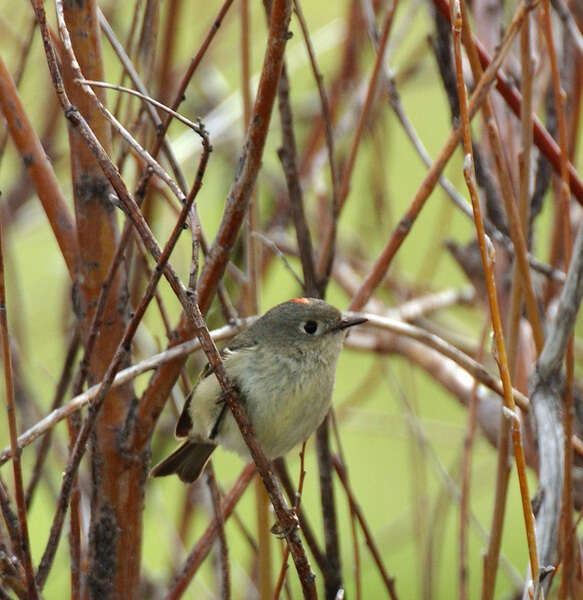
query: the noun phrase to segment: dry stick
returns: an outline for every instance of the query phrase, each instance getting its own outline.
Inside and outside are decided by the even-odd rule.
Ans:
[[[574,335],[572,331],[566,350],[566,368],[563,413],[564,442],[563,453],[563,483],[559,526],[561,534],[561,550],[563,566],[559,591],[559,600],[565,600],[575,572],[574,555],[574,539],[571,535],[573,524],[573,448],[571,440],[574,428],[574,406],[573,389],[574,367]],[[567,269],[570,265],[572,252],[570,208],[571,200],[568,171],[568,145],[565,108],[565,94],[561,87],[559,71],[552,30],[549,0],[543,0],[543,27],[550,59],[554,98],[557,115],[561,153],[560,205],[563,217],[563,252]],[[554,489],[548,493],[558,494],[558,490]],[[541,446],[541,452],[545,451]]]
[[[139,91],[119,85],[111,84],[107,82],[90,80],[80,78],[75,81],[83,85],[88,85],[94,87],[110,89],[132,95],[141,99],[148,106],[152,105],[168,114],[168,118],[173,118],[181,122],[198,133],[200,133],[201,125],[195,123],[169,107],[151,97],[147,93]],[[183,201],[183,197],[178,194],[178,199]],[[157,122],[161,123],[158,117]]]
[[[494,507],[493,511],[487,552],[484,558],[481,596],[482,600],[491,600],[494,594],[503,529],[510,470],[508,452],[511,422],[501,412],[500,419]],[[521,134],[521,149],[519,157],[519,206],[522,229],[526,237],[528,230],[531,189],[530,181],[532,140],[532,104],[533,70],[530,34],[530,19],[528,15],[522,27],[520,40],[522,75]],[[508,336],[508,350],[510,371],[513,379],[516,368],[518,335],[522,309],[522,289],[517,263],[513,270],[509,331]]]
[[[520,44],[521,66],[522,79],[521,84],[522,101],[521,106],[521,146],[518,158],[519,184],[519,196],[518,200],[520,217],[523,234],[526,238],[529,233],[529,221],[531,190],[532,121],[533,83],[533,59],[531,47],[530,17],[526,17],[521,31]],[[516,355],[519,327],[522,315],[522,302],[523,294],[518,267],[515,261],[513,272],[510,311],[508,329],[508,347],[509,363],[513,380],[516,369]]]
[[[14,549],[24,566],[28,597],[33,600],[39,597],[34,578],[34,574],[31,556],[27,520],[20,455],[17,439],[17,429],[14,396],[14,387],[7,312],[4,264],[2,237],[2,225],[0,221],[0,338],[4,370],[6,406],[11,449],[13,454],[12,461],[16,502],[20,534],[20,546]]]
[[[394,585],[394,579],[389,576],[383,564],[381,555],[377,548],[367,523],[363,515],[347,480],[345,470],[336,457],[333,457],[333,464],[337,474],[344,488],[352,510],[357,517],[365,538],[367,544],[383,580],[385,586],[390,597],[394,600],[398,598]]]
[[[427,168],[431,167],[432,161],[415,130],[402,105],[395,82],[387,66],[385,65],[385,76],[389,90],[388,95],[388,100],[399,121],[417,153]],[[454,185],[441,174],[438,182],[457,208],[469,219],[473,221],[473,215],[471,207],[457,191]],[[561,271],[543,263],[528,251],[527,256],[529,264],[534,269],[557,281],[564,282],[565,274]],[[484,222],[486,231],[494,240],[502,245],[513,256],[514,250],[511,240],[506,235],[496,228],[489,219],[485,218]],[[371,5],[370,11],[366,11],[368,19],[370,14],[369,30],[375,32],[374,12]]]
[[[8,594],[8,588],[11,589],[19,600],[27,600],[28,598],[24,570],[19,560],[7,543],[8,541],[2,531],[0,538],[0,569],[2,573],[3,585],[0,589],[3,593],[2,599],[14,600],[14,596]],[[0,498],[7,493],[2,484],[0,486]]]
[[[221,596],[221,600],[229,600],[231,596],[230,589],[230,577],[228,549],[225,533],[224,524],[225,516],[222,511],[220,496],[216,481],[215,474],[212,462],[209,462],[205,469],[205,476],[207,485],[210,493],[214,514],[214,518],[217,524],[219,547],[220,578]]]
[[[456,74],[463,134],[463,143],[466,156],[464,163],[464,174],[473,205],[477,235],[487,288],[488,297],[497,353],[496,357],[504,390],[504,405],[513,414],[512,431],[512,439],[521,495],[532,578],[533,582],[537,581],[539,570],[533,517],[526,476],[526,468],[518,417],[515,413],[515,407],[499,311],[492,266],[493,257],[487,249],[479,202],[475,182],[470,124],[465,86],[463,79],[461,48],[462,15],[459,0],[455,0],[452,31],[454,43]],[[524,13],[525,3],[522,3],[516,14]],[[516,15],[512,23],[517,21]]]
[[[127,212],[130,213],[138,230],[148,239],[150,250],[158,261],[167,261],[173,244],[169,242],[163,253],[159,248],[118,174],[101,145],[82,117],[70,103],[64,88],[54,49],[46,23],[46,17],[43,6],[38,0],[34,0],[34,8],[41,31],[49,68],[59,100],[68,119],[79,131],[116,191]],[[108,369],[97,396],[90,408],[89,414],[78,437],[70,459],[61,490],[57,512],[51,530],[51,535],[37,575],[39,582],[46,580],[55,552],[76,473],[90,432],[96,421],[98,411],[110,386],[116,371],[130,348],[124,345],[134,334],[139,322],[140,312],[143,313],[148,302],[144,300],[139,306],[139,310],[127,327],[124,336]],[[207,152],[203,152],[197,178],[191,192],[191,203],[202,182],[202,177],[210,149],[206,148]],[[167,263],[165,273],[178,289],[181,285],[172,268]],[[150,298],[162,272],[160,267],[155,273],[155,281],[148,289]],[[180,229],[176,228],[173,234],[175,244]],[[186,206],[183,210],[185,219],[187,215]]]
[[[14,143],[23,159],[26,170],[34,182],[37,193],[58,244],[69,273],[71,280],[75,279],[78,257],[78,249],[74,222],[64,198],[54,171],[39,139],[26,113],[17,91],[4,62],[0,56],[0,110],[4,114],[11,137]]]
[[[18,517],[12,508],[10,496],[6,485],[0,473],[0,507],[5,527],[8,533],[13,553],[17,562],[20,564],[20,550],[23,546],[21,541],[19,525],[20,526]]]
[[[278,103],[282,133],[282,144],[278,151],[278,156],[281,162],[284,173],[289,200],[290,210],[294,225],[299,253],[303,274],[303,282],[302,287],[306,296],[322,296],[322,291],[317,280],[312,240],[304,209],[303,194],[300,181],[295,134],[293,123],[293,118],[289,93],[289,81],[286,68],[284,63],[278,87]]]
[[[400,220],[393,232],[371,271],[353,298],[350,304],[350,310],[359,310],[364,306],[387,273],[393,258],[411,229],[416,219],[437,182],[445,166],[451,157],[462,135],[461,126],[451,132],[434,162],[426,174],[405,214]],[[528,2],[522,1],[520,6],[506,32],[505,37],[495,57],[488,67],[479,81],[470,100],[468,114],[472,118],[485,99],[490,88],[496,77],[496,73],[503,59],[509,50],[516,34],[530,8]]]
[[[321,572],[325,572],[327,568],[327,561],[326,557],[319,546],[313,529],[308,520],[306,515],[300,506],[297,515],[303,536],[314,558],[315,563],[317,564]],[[295,494],[296,490],[289,474],[285,460],[282,458],[274,460],[274,465],[277,471],[279,479],[288,497],[289,501],[293,504],[295,500]]]
[[[329,277],[333,259],[337,225],[338,218],[348,195],[353,171],[364,128],[366,123],[376,95],[377,86],[383,63],[397,1],[393,0],[386,13],[383,23],[381,35],[376,54],[375,62],[367,90],[365,102],[360,115],[349,157],[343,171],[339,187],[337,203],[333,208],[331,219],[325,232],[320,250],[317,272],[319,278]]]
[[[149,96],[146,88],[142,82],[131,61],[125,51],[106,19],[101,9],[98,9],[98,14],[100,25],[114,51],[118,57],[123,66],[124,72],[127,74],[134,85],[143,96]],[[186,181],[177,160],[167,139],[162,137],[161,147],[182,190],[187,189]],[[162,127],[162,121],[157,113],[149,103],[144,106],[157,131]]]
[[[80,371],[76,381],[75,394],[80,392],[89,368],[89,361],[104,314],[107,299],[119,265],[123,257],[123,253],[130,238],[130,222],[127,222],[102,286],[90,327],[88,341]],[[147,173],[154,171],[168,186],[180,200],[184,202],[184,195],[178,187],[152,157],[147,154],[103,105],[91,89],[82,84],[84,90],[96,106],[126,141],[143,159],[149,166]],[[74,598],[78,597],[80,586],[79,572],[80,568],[80,531],[79,508],[80,498],[76,482],[71,492],[71,541],[72,573],[72,593]],[[75,57],[64,15],[62,2],[57,1],[57,14],[59,30],[65,51],[69,55],[71,68],[78,81],[83,83],[84,79]],[[79,424],[72,419],[69,423],[71,446],[79,432]],[[202,135],[200,126],[189,124],[196,132]],[[129,410],[127,415],[134,415],[135,411]],[[148,108],[154,112],[149,103]],[[125,428],[122,433],[127,436]],[[182,183],[184,188],[184,182],[182,176]],[[179,170],[177,174],[182,175]]]
[[[336,512],[335,496],[333,485],[333,476],[332,455],[330,450],[329,431],[330,411],[327,416],[317,430],[315,440],[319,475],[320,491],[320,501],[322,512],[326,558],[326,569],[323,573],[324,580],[325,596],[327,600],[335,599],[344,592],[342,581],[342,576],[340,550]]]
[[[505,159],[502,141],[495,121],[494,112],[490,99],[486,98],[482,107],[485,122],[487,126],[488,137],[493,154],[503,202],[514,250],[515,264],[518,268],[521,278],[521,284],[524,294],[528,318],[532,328],[537,355],[541,352],[544,342],[544,337],[541,319],[539,312],[537,299],[534,292],[527,256],[526,231],[521,228],[521,221],[514,196],[513,186]],[[476,49],[473,43],[469,24],[465,10],[465,4],[462,0],[461,5],[463,25],[462,35],[475,80],[479,78],[483,72]]]
[[[490,529],[487,551],[484,557],[481,596],[481,600],[489,600],[493,598],[498,567],[502,537],[511,464],[509,458],[510,431],[512,424],[502,410],[500,414],[499,434],[494,504]]]
[[[138,145],[135,141],[104,107],[90,89],[86,89],[101,111],[112,123],[117,130],[144,160],[148,166],[138,188],[138,197],[143,198],[146,192],[146,186],[154,171],[169,187],[182,203],[184,202],[187,186],[181,171],[176,166],[175,170],[180,188],[178,188],[157,163],[154,158],[160,147],[159,143],[155,141],[153,155],[150,155]],[[167,120],[162,124],[153,110],[157,131],[165,131],[172,117],[187,125],[200,135],[204,136],[204,131],[201,124],[196,125],[173,110],[141,93],[122,88],[129,93],[136,95],[150,104],[154,105],[168,114]],[[124,231],[118,248],[116,257],[118,261],[129,239],[128,232]],[[63,37],[67,39],[68,33],[61,14],[61,3],[57,4],[60,27]],[[95,86],[108,87],[110,85],[101,82],[92,82]],[[118,265],[114,260],[112,266],[112,278],[115,273]],[[77,75],[79,82],[85,81],[77,68]],[[141,83],[135,74],[136,84],[139,88],[144,88]],[[72,55],[70,40],[65,46]],[[222,299],[223,293],[219,284],[219,295]],[[180,102],[180,98],[173,103],[177,106]],[[77,64],[72,56],[72,63]],[[158,139],[164,141],[163,136]]]
[[[80,336],[78,327],[76,327],[69,343],[61,375],[57,384],[54,397],[51,406],[51,412],[61,406],[72,375],[72,371],[80,340]],[[30,509],[31,502],[42,472],[42,470],[50,449],[52,438],[52,430],[49,430],[47,434],[39,445],[35,462],[29,482],[26,490],[25,499],[27,510]]]
[[[182,596],[191,580],[211,549],[218,534],[219,525],[216,518],[210,522],[205,531],[189,554],[183,565],[176,574],[169,590],[162,600],[176,600]],[[256,472],[256,466],[250,462],[242,471],[234,485],[226,495],[220,507],[220,512],[224,521],[228,519]]]
[[[338,176],[334,151],[334,141],[333,137],[330,107],[323,82],[323,79],[318,67],[316,56],[309,34],[307,26],[299,0],[294,0],[294,8],[302,33],[310,61],[311,68],[315,78],[318,90],[320,100],[322,121],[324,125],[325,142],[327,147],[332,189],[332,216],[334,222],[336,220],[339,203]],[[318,281],[321,293],[325,287],[331,273],[332,259],[326,269],[322,281]],[[312,269],[315,269],[314,260],[312,251],[310,260]],[[307,287],[309,288],[305,267],[304,269],[304,275]],[[301,246],[298,238],[298,245],[301,250]],[[315,272],[310,274],[316,278]]]
[[[355,599],[361,600],[361,579],[360,556],[356,523],[357,519],[352,505],[349,501],[350,522],[353,547],[354,563],[353,568],[355,583]],[[335,410],[332,408],[329,414],[331,424],[337,449],[336,459],[344,473],[348,483],[348,474],[347,465],[338,427],[338,423]]]
[[[556,171],[560,173],[561,153],[560,147],[535,115],[533,115],[533,138],[536,145],[545,156]],[[496,76],[497,89],[515,115],[520,119],[521,107],[521,96],[508,77],[501,71],[497,71]],[[572,192],[580,204],[583,204],[583,182],[574,167],[569,161],[568,165],[569,181]],[[488,69],[494,59],[491,58],[477,38],[473,36],[473,41],[478,51],[483,68]],[[434,4],[444,17],[451,23],[448,0],[433,0]],[[528,0],[529,10],[535,6],[533,0]]]
[[[304,466],[306,442],[304,440],[300,452],[300,474],[298,482],[298,487],[293,504],[293,509],[299,521],[299,509],[306,472]],[[285,578],[288,567],[287,562],[289,555],[289,547],[286,546],[283,553],[282,562],[278,579],[273,594],[273,600],[278,600]]]
[[[210,29],[205,39],[201,45],[197,53],[191,61],[187,70],[180,83],[171,106],[171,110],[176,111],[185,98],[185,91],[197,68],[202,60],[216,33],[220,27],[225,16],[234,0],[225,0]],[[161,127],[157,128],[156,135],[151,148],[150,154],[154,159],[165,142],[165,136],[172,120],[168,115],[163,121]],[[140,188],[139,193],[145,197],[146,191],[151,174],[144,179]]]

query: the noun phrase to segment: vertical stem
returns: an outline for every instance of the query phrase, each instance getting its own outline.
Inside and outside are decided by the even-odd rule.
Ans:
[[[497,355],[496,357],[504,390],[504,405],[512,414],[512,426],[511,433],[523,508],[532,579],[535,583],[538,579],[539,569],[533,516],[526,476],[526,466],[518,415],[515,414],[515,408],[503,334],[492,267],[493,251],[488,250],[475,181],[475,175],[467,99],[462,69],[461,42],[462,18],[459,0],[455,0],[452,26],[454,45],[457,84],[460,103],[464,151],[466,155],[464,163],[464,174],[471,198],[477,235],[486,282]]]
[[[28,598],[34,600],[39,597],[35,581],[31,556],[23,483],[17,428],[15,411],[14,394],[14,386],[8,324],[5,285],[4,260],[2,246],[2,224],[0,220],[0,339],[2,350],[5,385],[6,406],[12,455],[12,460],[20,539],[20,548],[14,548],[24,566],[25,572]]]
[[[255,502],[257,522],[258,557],[258,587],[260,600],[270,600],[272,596],[272,578],[271,537],[269,523],[269,498],[260,477],[255,477]],[[255,314],[259,313],[258,288],[258,267],[261,263],[259,255],[260,247],[253,235],[254,231],[258,230],[259,218],[257,192],[252,191],[246,218],[245,238],[247,282],[245,293],[248,314]],[[240,6],[241,28],[241,60],[242,82],[243,112],[243,124],[246,130],[251,117],[252,103],[252,95],[250,85],[251,68],[250,49],[250,29],[249,6],[248,0],[241,0]]]
[[[503,527],[510,470],[508,455],[510,423],[501,412],[500,419],[495,499],[487,553],[484,558],[484,569],[481,596],[482,600],[490,600],[494,594]],[[532,64],[530,32],[530,16],[527,15],[522,26],[520,39],[522,74],[521,135],[521,151],[519,159],[520,182],[519,193],[519,208],[521,227],[526,240],[528,235],[528,219],[530,196],[530,169],[532,141]],[[516,369],[518,335],[523,299],[521,276],[515,259],[513,272],[508,340],[509,365],[512,377]]]
[[[523,234],[528,243],[528,230],[531,187],[531,155],[533,135],[532,130],[532,108],[533,74],[531,49],[530,16],[526,16],[521,31],[520,43],[522,80],[521,85],[522,98],[521,109],[521,148],[519,156],[519,209],[520,221]],[[513,273],[510,318],[508,330],[509,365],[512,373],[514,373],[520,320],[522,311],[523,297],[521,281],[518,266],[515,261]]]
[[[573,448],[572,444],[574,409],[573,387],[574,367],[574,338],[571,334],[566,351],[566,374],[563,417],[564,435],[564,466],[560,519],[560,534],[561,552],[563,565],[559,593],[559,600],[566,600],[573,573],[574,544],[573,529],[573,494],[572,490]],[[563,250],[567,270],[570,264],[572,252],[570,206],[570,192],[568,166],[568,142],[565,109],[565,94],[561,86],[558,64],[553,38],[549,0],[544,0],[542,5],[543,25],[550,61],[554,97],[557,115],[559,135],[559,144],[561,149],[560,209],[562,216]]]
[[[332,474],[333,464],[330,448],[329,433],[329,424],[330,416],[329,414],[317,430],[316,439],[317,456],[319,470],[320,488],[325,544],[325,550],[327,561],[327,567],[324,573],[325,596],[327,600],[334,600],[342,588],[342,579],[335,500],[333,488]]]

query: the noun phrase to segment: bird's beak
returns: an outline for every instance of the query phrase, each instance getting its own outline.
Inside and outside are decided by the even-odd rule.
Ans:
[[[345,318],[340,321],[332,330],[343,330],[351,327],[357,325],[364,323],[368,321],[368,319],[363,317],[356,317],[352,318]]]

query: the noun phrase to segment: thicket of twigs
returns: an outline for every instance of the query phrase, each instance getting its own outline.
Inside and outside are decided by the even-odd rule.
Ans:
[[[216,597],[344,597],[410,597],[378,537],[393,515],[382,521],[367,518],[366,499],[376,488],[351,485],[351,473],[402,457],[348,455],[342,451],[342,419],[331,413],[314,437],[317,465],[309,475],[319,490],[319,502],[300,502],[304,480],[303,453],[299,479],[281,459],[270,465],[249,430],[213,342],[233,335],[259,308],[259,298],[296,270],[300,280],[281,286],[298,295],[333,297],[346,310],[368,313],[370,324],[349,336],[347,346],[371,357],[370,372],[355,374],[357,406],[385,382],[387,356],[398,356],[447,392],[451,401],[467,408],[467,423],[458,439],[459,465],[444,484],[457,515],[455,559],[439,561],[439,509],[429,519],[419,498],[419,551],[410,567],[419,571],[424,597],[433,597],[436,570],[448,571],[449,596],[494,598],[501,563],[515,575],[505,589],[518,597],[582,597],[582,557],[575,516],[582,503],[580,385],[574,370],[583,357],[573,331],[583,289],[582,181],[572,163],[577,153],[583,77],[583,13],[577,0],[495,2],[350,0],[318,8],[317,41],[310,18],[314,9],[297,0],[205,4],[176,0],[131,3],[34,0],[0,6],[0,84],[2,183],[0,209],[0,329],[7,421],[0,479],[0,598],[39,598],[47,588],[75,598],[177,598],[191,593]],[[213,365],[255,459],[233,479],[216,477],[211,464],[192,488],[148,479],[153,431],[157,458],[170,448],[175,415],[205,357]],[[19,281],[57,261],[66,275],[54,281],[60,295],[59,338],[48,361],[58,366],[47,404],[37,397],[26,344],[45,348],[47,322],[30,320],[24,306],[42,305],[55,290],[31,299]],[[487,474],[491,504],[480,571],[468,579],[472,462],[478,434],[498,453],[497,467]],[[436,222],[417,279],[396,266],[404,240],[424,241],[415,222],[438,196],[448,197]],[[142,559],[145,519],[157,523],[176,522],[176,556],[152,571]],[[510,566],[499,557],[509,491],[518,479],[524,524],[512,527],[529,562]],[[57,245],[44,244],[42,264],[21,265],[19,244],[31,215],[41,213]],[[443,136],[415,128],[416,117],[401,95],[424,79],[435,84],[421,107]],[[414,193],[398,199],[387,185],[387,164],[415,151],[425,171],[399,167]],[[433,275],[448,249],[468,279],[461,288]],[[297,78],[289,62],[290,29],[309,67]],[[38,503],[51,523],[48,538],[30,516]],[[428,441],[417,423],[409,430],[425,461]],[[465,246],[450,226],[455,217],[474,233]],[[255,479],[253,515],[236,508]],[[153,486],[172,491],[174,515],[163,506]],[[339,523],[338,503],[348,504],[350,528]],[[543,207],[549,236],[536,235]],[[462,305],[478,327],[463,327]],[[199,362],[186,370],[187,357],[198,350]],[[451,114],[436,111],[446,97]],[[399,70],[392,69],[392,56],[400,51]],[[210,204],[217,216],[199,218]],[[233,560],[233,544],[246,558]],[[274,520],[281,542],[269,531]],[[206,317],[219,329],[210,335]],[[43,549],[33,561],[31,546]]]

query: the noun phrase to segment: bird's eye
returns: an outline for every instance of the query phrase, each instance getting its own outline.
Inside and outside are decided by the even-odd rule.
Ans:
[[[313,320],[309,320],[304,323],[304,324],[303,328],[305,332],[309,334],[313,334],[317,331],[318,327],[318,323]]]

